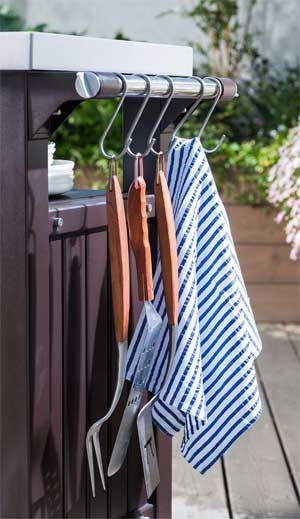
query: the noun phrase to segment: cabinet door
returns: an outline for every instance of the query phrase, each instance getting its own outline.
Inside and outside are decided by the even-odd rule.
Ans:
[[[86,238],[86,298],[87,320],[87,404],[87,428],[106,413],[109,402],[109,363],[110,341],[109,318],[109,294],[107,264],[107,233],[104,231],[88,234]],[[94,457],[95,472],[96,498],[92,497],[89,473],[87,477],[87,516],[93,518],[108,517],[107,508],[107,493],[103,489],[96,463]],[[108,425],[106,422],[100,430],[100,442],[103,465],[106,470],[107,464]]]
[[[64,444],[64,480],[65,494],[64,498],[65,516],[72,518],[81,518],[86,516],[86,458],[85,454],[86,414],[86,262],[85,235],[80,235],[63,239],[63,422]]]
[[[59,209],[59,215],[64,216],[61,212],[66,211],[62,233],[50,236],[49,257],[50,261],[49,280],[49,325],[50,351],[48,365],[49,373],[49,430],[41,468],[43,491],[43,498],[40,502],[43,517],[53,517],[113,519],[130,516],[168,517],[170,497],[170,440],[158,438],[158,452],[164,458],[161,467],[162,491],[157,493],[148,505],[144,484],[138,440],[135,427],[126,462],[114,477],[106,479],[107,491],[102,488],[95,457],[96,497],[92,497],[86,454],[85,438],[89,426],[106,413],[113,398],[117,376],[117,352],[112,311],[106,223],[103,209],[98,211],[96,204],[86,210],[86,221],[91,226],[82,228],[82,219],[75,207]],[[100,430],[100,441],[104,471],[106,471],[129,391],[129,384],[125,383],[123,393],[113,417]],[[137,298],[134,261],[131,257],[131,335],[139,316],[141,305]],[[155,251],[156,237],[155,219],[150,219],[150,235]],[[99,227],[95,227],[95,221],[99,222]],[[38,509],[35,517],[40,517]]]

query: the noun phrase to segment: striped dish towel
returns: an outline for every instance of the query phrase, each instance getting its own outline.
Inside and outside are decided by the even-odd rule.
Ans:
[[[226,212],[217,191],[214,179],[199,139],[176,139],[169,153],[166,173],[173,207],[176,231],[179,268],[179,310],[177,346],[173,365],[166,385],[153,409],[153,420],[162,431],[171,436],[184,427],[184,432],[181,450],[185,458],[194,468],[203,473],[219,459],[235,440],[257,420],[261,412],[261,406],[253,361],[261,350],[261,342],[250,306],[232,238]],[[155,394],[160,388],[167,368],[168,348],[168,326],[162,284],[161,267],[158,254],[158,261],[154,277],[154,305],[162,318],[163,322],[146,387]],[[146,321],[142,311],[128,351],[127,378],[132,381],[142,347]]]

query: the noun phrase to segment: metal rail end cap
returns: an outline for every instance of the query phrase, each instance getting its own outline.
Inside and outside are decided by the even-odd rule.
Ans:
[[[77,72],[76,74],[75,87],[77,94],[84,99],[88,99],[94,97],[99,93],[101,85],[101,81],[99,77],[96,73],[92,72]]]

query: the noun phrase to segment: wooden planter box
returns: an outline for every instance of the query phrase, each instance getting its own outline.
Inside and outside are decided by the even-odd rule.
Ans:
[[[255,316],[258,321],[270,321],[293,322],[300,320],[300,293],[299,288],[300,274],[299,261],[295,262],[289,259],[290,246],[286,242],[283,227],[274,222],[275,211],[265,208],[254,208],[249,206],[225,205],[231,226],[231,228],[248,293]]]

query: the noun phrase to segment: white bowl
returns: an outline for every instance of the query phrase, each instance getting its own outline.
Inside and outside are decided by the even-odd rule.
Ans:
[[[48,174],[48,180],[52,182],[61,182],[67,180],[74,179],[74,173],[72,172],[64,172],[60,173]]]
[[[55,195],[62,194],[66,192],[71,190],[73,187],[73,180],[69,180],[64,182],[54,183],[50,181],[48,185],[48,194],[51,195]]]
[[[73,171],[75,165],[74,161],[66,160],[54,160],[52,164],[50,165],[49,170],[50,173],[58,172]]]
[[[50,180],[48,183],[48,187],[50,186],[51,188],[54,187],[56,188],[67,185],[73,185],[74,183],[73,179],[67,179],[61,182],[54,182]]]
[[[49,179],[58,180],[72,178],[74,178],[74,172],[72,171],[65,171],[61,172],[50,172],[48,173],[48,177]]]
[[[74,184],[73,180],[66,180],[63,182],[49,182],[48,185],[48,189],[55,189],[60,190],[65,188],[65,186],[69,186],[68,189],[70,189],[72,188]]]
[[[56,146],[55,143],[51,142],[49,143],[48,144],[48,165],[52,164]]]

